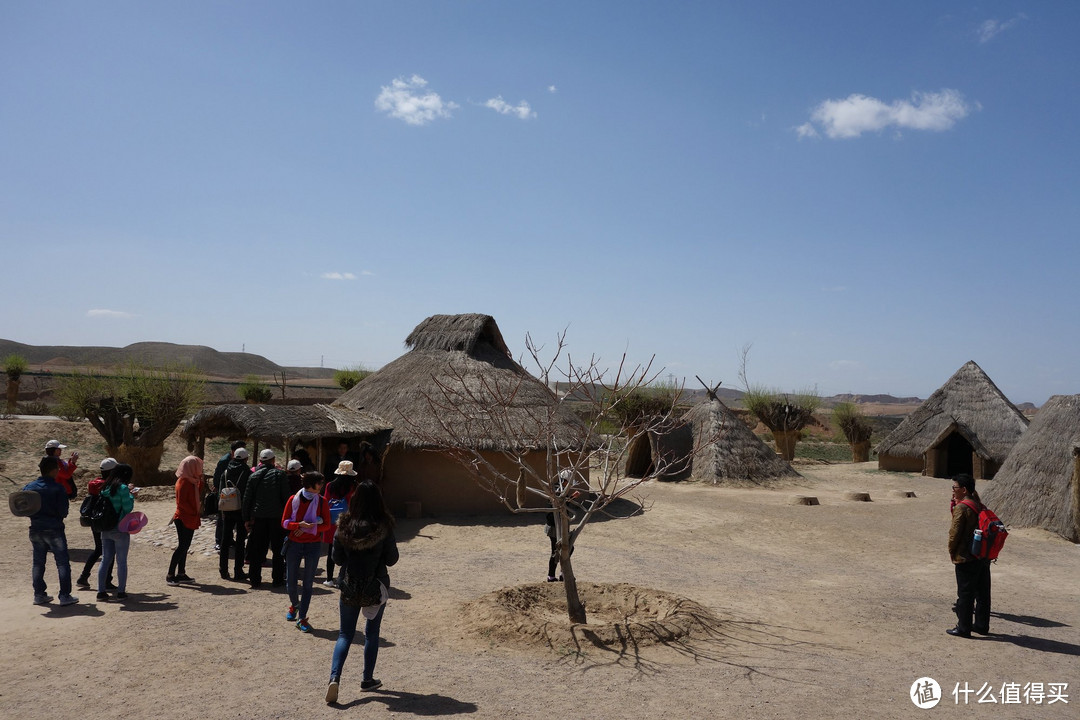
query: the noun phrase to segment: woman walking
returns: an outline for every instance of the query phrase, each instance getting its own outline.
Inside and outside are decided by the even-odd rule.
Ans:
[[[340,631],[333,653],[330,679],[325,698],[327,703],[337,702],[341,672],[354,636],[358,620],[362,612],[366,618],[364,652],[364,665],[361,686],[362,691],[376,690],[382,683],[373,676],[377,658],[381,624],[385,606],[385,598],[380,604],[362,608],[353,592],[357,592],[369,578],[375,577],[382,583],[384,599],[390,583],[387,568],[398,562],[399,554],[393,530],[394,522],[385,505],[379,488],[371,482],[362,482],[354,490],[348,510],[340,517],[332,548],[334,559],[342,568],[340,585],[342,589],[339,601]]]
[[[186,559],[195,530],[201,526],[200,507],[200,500],[203,488],[203,460],[196,456],[188,456],[182,460],[176,472],[177,480],[175,487],[176,497],[176,510],[173,517],[173,523],[177,528],[178,545],[171,558],[166,581],[169,586],[195,582],[186,573]]]
[[[307,633],[312,629],[308,621],[308,611],[316,569],[322,552],[323,528],[331,522],[327,502],[321,497],[324,481],[323,474],[316,472],[307,472],[302,475],[303,487],[286,504],[282,519],[282,528],[287,532],[286,567],[286,584],[291,603],[286,616],[287,621],[293,622],[300,631]],[[297,583],[303,583],[298,594]],[[303,561],[303,575],[299,568]]]
[[[110,599],[107,579],[115,558],[117,586],[116,598],[121,600],[126,599],[127,561],[130,542],[130,534],[120,529],[124,517],[134,509],[134,496],[130,483],[133,473],[132,466],[125,464],[117,464],[100,491],[101,495],[109,499],[117,515],[118,525],[110,530],[101,530],[101,539],[103,556],[97,579],[97,601],[106,601]]]
[[[336,532],[337,523],[341,515],[347,507],[356,484],[355,478],[357,474],[351,461],[341,461],[334,474],[334,478],[326,484],[323,495],[329,507],[330,513],[330,524],[324,531],[324,540],[328,545],[326,568],[327,579],[322,584],[329,587],[338,587],[335,578],[335,564],[332,551],[333,538]]]

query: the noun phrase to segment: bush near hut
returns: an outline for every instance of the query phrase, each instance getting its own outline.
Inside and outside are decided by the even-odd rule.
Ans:
[[[851,448],[852,462],[865,462],[869,460],[870,442],[873,432],[873,426],[855,403],[847,402],[842,402],[833,409],[832,419],[834,424],[840,429]]]
[[[345,391],[352,389],[357,384],[365,377],[371,374],[371,371],[358,365],[353,367],[346,367],[335,371],[333,377],[334,382]]]
[[[256,404],[269,402],[272,398],[273,394],[270,386],[260,381],[257,376],[251,375],[247,375],[243,380],[237,389],[238,393],[246,402]]]
[[[801,430],[813,421],[813,414],[820,405],[820,398],[815,391],[804,391],[788,394],[758,386],[752,386],[746,390],[742,398],[743,405],[771,431],[777,451],[789,463],[794,457],[796,444],[801,435]]]

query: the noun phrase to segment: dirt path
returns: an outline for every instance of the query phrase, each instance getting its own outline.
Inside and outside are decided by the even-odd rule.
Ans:
[[[731,490],[661,483],[646,488],[649,512],[630,519],[593,523],[582,536],[573,560],[582,581],[631,584],[676,593],[706,606],[719,619],[708,637],[685,643],[613,650],[575,644],[544,650],[469,634],[463,614],[466,603],[501,587],[539,581],[545,573],[547,541],[536,519],[439,519],[399,522],[401,561],[391,572],[394,590],[385,618],[377,675],[385,682],[382,692],[360,694],[361,649],[354,646],[342,678],[341,707],[327,707],[322,700],[337,625],[335,593],[318,585],[310,616],[316,632],[304,636],[284,620],[286,596],[217,579],[216,558],[205,556],[211,528],[200,531],[187,571],[202,583],[193,587],[168,587],[164,575],[175,534],[166,528],[172,507],[167,501],[139,502],[151,523],[132,546],[128,603],[97,603],[89,591],[71,608],[32,606],[27,521],[3,513],[0,534],[5,663],[0,671],[0,717],[70,717],[255,718],[340,717],[344,708],[370,715],[467,715],[479,718],[631,718],[914,717],[921,713],[907,697],[911,684],[922,675],[937,679],[945,692],[937,717],[1075,718],[1080,695],[1080,548],[1039,531],[1014,531],[994,572],[994,637],[966,641],[947,637],[955,585],[946,551],[948,481],[877,472],[868,464],[807,467],[802,486],[770,491]],[[1069,703],[996,705],[955,705],[951,690],[964,682],[976,690],[987,682],[998,696],[1004,683],[1068,683]],[[4,435],[0,426],[0,473],[22,473],[38,451]],[[72,521],[68,532],[75,559],[85,558],[91,534]],[[797,506],[787,503],[795,493],[817,495],[821,506]],[[845,501],[849,490],[870,491],[873,503]],[[916,499],[897,498],[895,490],[915,490]],[[46,578],[54,592],[56,573],[50,562]]]

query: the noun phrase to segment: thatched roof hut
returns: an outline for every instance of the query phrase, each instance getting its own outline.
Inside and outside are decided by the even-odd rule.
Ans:
[[[322,450],[321,440],[331,438],[336,441],[351,438],[372,438],[376,443],[385,442],[392,427],[389,423],[371,412],[319,404],[302,406],[243,404],[226,404],[203,409],[185,423],[180,433],[192,448],[202,444],[207,437],[243,438],[271,446],[291,450],[296,443],[313,444]],[[316,459],[317,467],[321,467],[321,456]]]
[[[1052,396],[1035,416],[1026,432],[1018,441],[993,481],[980,490],[980,496],[1008,526],[1025,527],[1040,527],[1058,534],[1075,543],[1080,542],[1080,395]]]
[[[880,469],[914,472],[936,477],[951,477],[964,471],[978,478],[992,478],[1028,425],[1028,420],[1009,400],[974,361],[969,361],[885,438],[877,447]]]
[[[435,315],[421,322],[405,340],[410,351],[365,378],[336,401],[335,405],[372,412],[395,425],[383,467],[385,500],[395,509],[409,502],[423,502],[425,512],[493,512],[499,507],[453,459],[440,452],[421,452],[451,447],[490,452],[493,458],[501,452],[535,452],[542,458],[550,445],[559,451],[581,449],[587,443],[588,429],[555,395],[550,389],[513,360],[494,318],[484,314]]]

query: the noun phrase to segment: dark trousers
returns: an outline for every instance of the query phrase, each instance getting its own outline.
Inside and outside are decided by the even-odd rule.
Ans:
[[[247,536],[247,531],[243,521],[241,511],[227,511],[219,514],[218,523],[221,533],[220,540],[219,564],[220,574],[228,574],[228,564],[230,548],[234,548],[234,576],[241,576],[243,572],[243,566]]]
[[[551,554],[549,558],[548,569],[548,577],[555,577],[555,572],[561,558],[556,537],[549,537],[551,548]],[[570,553],[571,557],[575,548],[571,545]]]
[[[171,558],[168,572],[168,576],[181,575],[186,575],[186,559],[194,534],[194,530],[187,528],[179,518],[175,518],[173,522],[177,530],[178,540],[178,545]]]
[[[990,560],[975,560],[954,565],[957,585],[957,600],[956,607],[957,623],[956,628],[963,632],[970,632],[973,627],[984,631],[989,629],[991,605],[991,583]]]
[[[94,548],[85,563],[78,580],[86,583],[89,579],[94,565],[102,556],[103,549],[102,544],[101,534],[98,530],[91,528],[94,541]],[[108,565],[107,576],[107,583],[111,586],[113,579],[113,569],[114,561],[110,561]]]
[[[280,520],[275,518],[254,518],[252,527],[248,540],[249,577],[252,587],[258,587],[261,583],[261,577],[262,565],[265,560],[268,548],[272,557],[272,585],[279,586],[285,583],[285,564],[282,548],[286,534],[285,530],[281,526]]]

